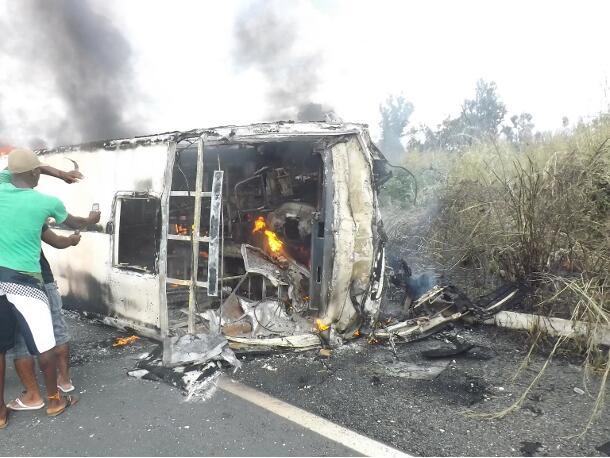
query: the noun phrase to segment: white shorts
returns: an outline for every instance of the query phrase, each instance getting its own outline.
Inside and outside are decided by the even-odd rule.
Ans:
[[[38,355],[47,351],[55,347],[56,343],[53,330],[53,325],[51,313],[49,308],[48,299],[43,289],[40,289],[35,286],[10,281],[8,282],[0,282],[0,295],[5,295],[8,302],[12,308],[17,322],[17,326],[26,343],[30,354]]]

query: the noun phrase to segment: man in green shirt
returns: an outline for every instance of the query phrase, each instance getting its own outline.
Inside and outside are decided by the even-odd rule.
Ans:
[[[40,193],[33,189],[38,183],[42,164],[31,150],[18,149],[11,152],[8,158],[8,170],[11,174],[11,183],[6,183],[6,172],[2,172],[5,182],[0,182],[0,429],[6,426],[8,414],[4,401],[5,352],[14,345],[15,330],[18,326],[31,354],[38,355],[39,363],[44,376],[48,399],[47,414],[51,416],[58,415],[75,400],[71,397],[61,398],[57,387],[57,363],[54,349],[55,341],[47,297],[43,288],[40,266],[40,231],[47,219],[52,216],[58,224],[64,223],[76,229],[99,222],[99,212],[92,212],[87,219],[69,215],[62,202],[57,198]]]

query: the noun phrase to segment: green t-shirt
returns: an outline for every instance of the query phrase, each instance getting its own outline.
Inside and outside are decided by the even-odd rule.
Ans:
[[[58,224],[64,223],[68,215],[64,205],[58,198],[40,193],[34,189],[18,188],[11,183],[11,173],[5,170],[0,172],[0,266],[23,272],[40,273],[41,230],[48,217],[53,217]]]

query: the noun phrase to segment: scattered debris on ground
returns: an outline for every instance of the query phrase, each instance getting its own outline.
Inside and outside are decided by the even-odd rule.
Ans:
[[[168,364],[163,364],[162,354],[163,350],[160,344],[151,354],[145,354],[136,362],[136,369],[128,372],[129,376],[157,381],[161,380],[182,390],[188,400],[207,400],[213,395],[217,387],[217,381],[223,369],[232,368],[236,371],[242,365],[230,348],[227,340],[220,333],[210,334],[187,335],[180,337],[173,337],[171,357]]]

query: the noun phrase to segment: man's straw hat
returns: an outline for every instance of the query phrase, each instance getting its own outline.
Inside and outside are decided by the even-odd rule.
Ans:
[[[12,173],[22,173],[31,171],[43,165],[38,158],[38,156],[31,150],[22,148],[18,148],[11,151],[8,156],[8,170]]]

